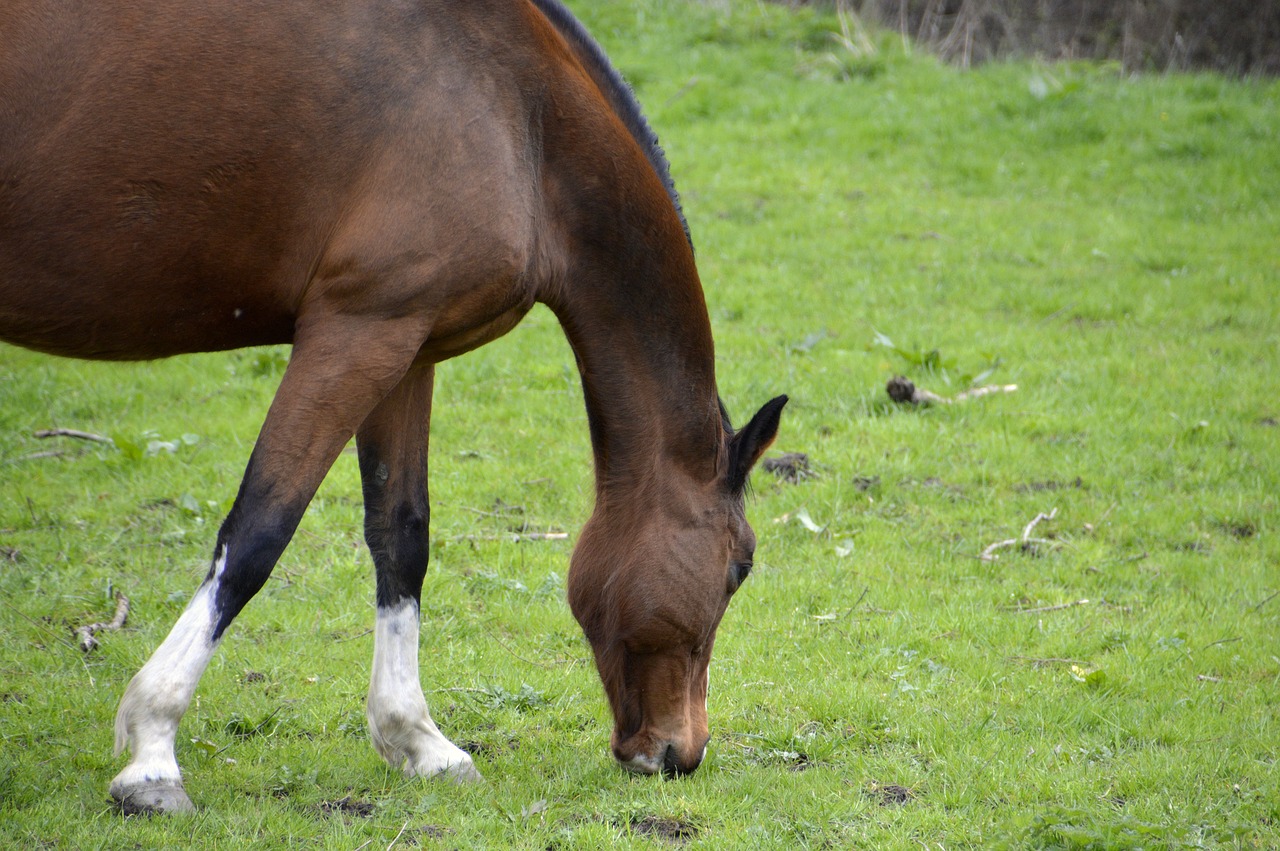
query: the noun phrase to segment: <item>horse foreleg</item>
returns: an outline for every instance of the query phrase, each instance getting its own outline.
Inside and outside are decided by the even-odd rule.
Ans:
[[[219,532],[214,561],[205,579],[165,640],[131,681],[120,704],[115,724],[117,753],[128,747],[133,759],[111,782],[110,793],[126,812],[176,811],[193,809],[184,789],[174,750],[176,732],[200,678],[233,618],[265,583],[324,476],[360,423],[405,373],[422,339],[416,328],[356,327],[336,321],[312,325],[315,333],[299,338],[248,465],[236,500]]]
[[[377,606],[374,655],[367,709],[372,745],[389,763],[411,776],[446,775],[458,780],[480,779],[471,757],[448,740],[432,721],[419,679],[418,650],[421,587],[428,561],[428,532],[427,447],[434,367],[427,365],[411,370],[365,421],[356,435],[366,511],[365,534],[375,565],[377,581]]]

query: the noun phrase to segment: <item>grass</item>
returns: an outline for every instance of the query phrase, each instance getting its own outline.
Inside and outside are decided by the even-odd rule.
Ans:
[[[9,847],[486,847],[1265,848],[1280,845],[1278,758],[1280,414],[1280,254],[1278,84],[1195,75],[1125,78],[1112,65],[1012,63],[955,71],[884,36],[841,44],[834,16],[765,6],[644,0],[574,5],[637,89],[669,152],[694,234],[718,343],[721,392],[739,421],[776,391],[792,394],[777,449],[808,453],[818,476],[790,485],[757,471],[751,515],[760,539],[756,571],[725,617],[713,670],[711,755],[696,776],[673,782],[624,775],[607,754],[609,718],[586,645],[562,600],[570,541],[513,542],[514,530],[575,532],[590,511],[590,448],[571,354],[550,314],[540,309],[507,338],[439,368],[433,435],[433,551],[424,594],[424,686],[440,727],[473,751],[489,782],[471,789],[404,779],[381,763],[366,740],[362,707],[372,645],[372,572],[363,544],[355,457],[340,459],[268,585],[241,617],[205,677],[179,734],[179,757],[199,813],[174,819],[124,819],[107,806],[112,716],[125,683],[166,633],[200,578],[283,364],[282,349],[199,356],[145,365],[88,364],[0,349],[0,844]],[[951,407],[906,411],[887,402],[882,385],[895,373],[949,395],[982,374],[1020,390]],[[110,617],[116,589],[133,598],[131,624],[87,657],[73,646],[69,627]],[[1054,544],[984,562],[977,555],[1055,507],[1035,533]],[[113,435],[126,449],[33,439],[32,431],[58,425]]]

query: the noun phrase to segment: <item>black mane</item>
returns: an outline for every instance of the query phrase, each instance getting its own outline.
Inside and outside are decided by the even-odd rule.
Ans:
[[[621,75],[612,65],[602,49],[578,20],[559,0],[532,0],[533,4],[542,12],[576,52],[620,119],[644,152],[655,172],[662,182],[674,206],[691,247],[692,243],[690,231],[669,168],[669,164],[656,134],[649,125],[633,92]]]

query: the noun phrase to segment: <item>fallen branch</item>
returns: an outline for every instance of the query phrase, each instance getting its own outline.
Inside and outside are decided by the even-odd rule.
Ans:
[[[114,617],[110,622],[97,622],[79,627],[74,631],[79,640],[80,649],[87,653],[96,648],[99,644],[94,634],[101,631],[116,631],[122,628],[125,624],[130,611],[130,599],[124,595],[117,593],[116,598],[117,605]]]
[[[29,454],[15,459],[11,463],[49,458],[53,458],[64,457],[67,453],[60,450],[49,450]]]
[[[961,402],[991,394],[1015,392],[1018,385],[991,385],[969,389],[951,397],[944,397],[919,387],[903,376],[896,376],[887,382],[886,391],[892,401],[902,404],[911,404],[919,406],[946,405]]]
[[[1056,515],[1058,508],[1054,507],[1048,514],[1040,513],[1026,525],[1020,538],[1008,539],[994,543],[985,548],[980,556],[980,560],[989,562],[997,560],[996,550],[1018,545],[1023,551],[1034,550],[1035,545],[1058,546],[1058,542],[1046,539],[1031,537],[1031,533],[1039,523],[1045,520],[1052,520]]]
[[[93,433],[72,429],[55,428],[35,431],[33,436],[42,439],[56,437],[65,437],[114,445],[112,438]]]

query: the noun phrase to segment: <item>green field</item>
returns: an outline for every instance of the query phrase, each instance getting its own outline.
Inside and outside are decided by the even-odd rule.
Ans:
[[[807,452],[812,475],[792,483],[757,470],[749,513],[760,540],[755,571],[723,620],[712,670],[712,746],[701,770],[675,782],[626,775],[607,753],[611,721],[587,645],[562,598],[569,551],[592,501],[590,445],[573,357],[552,315],[541,307],[505,339],[438,368],[432,444],[433,550],[423,598],[423,683],[440,729],[471,751],[488,782],[470,787],[401,778],[368,745],[364,716],[375,607],[354,453],[340,458],[267,586],[232,627],[179,730],[178,753],[196,815],[125,819],[108,805],[113,714],[126,683],[168,631],[200,579],[288,353],[274,348],[131,365],[73,363],[0,347],[0,847],[633,848],[1278,848],[1280,836],[1280,83],[1199,75],[1127,77],[1110,65],[1014,63],[958,71],[886,34],[842,39],[835,15],[743,2],[577,1],[572,4],[634,86],[669,155],[691,225],[716,337],[721,394],[738,422],[777,392],[792,396],[775,452]],[[977,383],[1017,384],[1018,390],[943,407],[903,408],[887,400],[884,383],[898,373],[943,396]],[[112,616],[116,591],[132,598],[130,624],[84,655],[70,629]],[[118,446],[32,436],[51,426],[112,436]],[[1028,533],[1042,543],[982,552],[1056,509]]]

